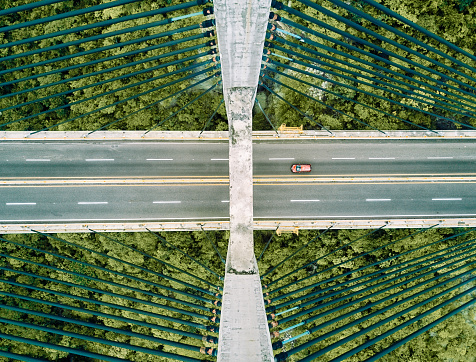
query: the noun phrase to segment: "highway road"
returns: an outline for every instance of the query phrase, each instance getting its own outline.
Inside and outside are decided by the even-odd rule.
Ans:
[[[71,222],[198,220],[228,220],[228,142],[131,142],[127,141],[81,142],[16,142],[0,142],[0,223],[42,222],[46,223]],[[263,141],[254,143],[254,219],[326,219],[373,218],[476,217],[476,142],[469,140],[430,139],[426,140],[347,140]],[[290,164],[301,162],[311,163],[313,167],[311,174],[296,175],[289,172]]]
[[[228,141],[216,142],[119,142],[115,141],[93,142],[4,142],[0,142],[0,158],[1,178],[14,177],[22,178],[29,177],[117,177],[178,176],[228,176]],[[312,163],[314,167],[312,174],[318,176],[343,175],[442,174],[446,175],[476,173],[476,142],[472,140],[455,140],[438,139],[434,140],[369,140],[267,141],[255,142],[253,150],[254,166],[254,175],[278,175],[289,176],[289,168],[292,163]]]

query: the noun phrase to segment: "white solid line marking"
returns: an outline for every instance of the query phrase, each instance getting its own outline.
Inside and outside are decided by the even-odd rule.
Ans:
[[[93,162],[108,161],[114,161],[114,159],[85,159],[85,161],[89,162]]]
[[[372,202],[387,201],[391,201],[391,199],[366,199],[367,202]]]
[[[369,157],[369,160],[393,160],[396,158],[392,157],[377,157],[373,158]]]
[[[24,161],[31,162],[50,162],[50,159],[27,159]]]
[[[36,203],[8,203],[7,201],[6,205],[9,206],[24,205],[36,205]]]
[[[229,200],[223,200],[220,202],[225,203],[229,203]]]
[[[432,198],[433,201],[462,201],[462,198]]]
[[[213,161],[227,161],[230,159],[226,158],[213,158],[209,160]]]
[[[269,158],[270,162],[272,160],[293,160],[296,158]]]
[[[79,205],[88,205],[103,204],[108,204],[108,202],[78,202]]]
[[[353,160],[356,158],[331,158],[334,160]]]
[[[181,201],[153,201],[154,204],[174,204],[181,203]]]
[[[452,159],[454,158],[449,156],[447,157],[443,156],[439,157],[441,156],[437,156],[433,157],[427,157],[427,159]]]
[[[228,223],[229,217],[178,217],[154,218],[146,218],[146,219],[138,217],[139,218],[128,218],[106,219],[108,218],[100,219],[42,219],[24,220],[20,219],[8,220],[0,220],[0,222],[62,222],[94,222],[109,221],[113,222],[118,221],[144,222],[150,221],[171,220],[173,221],[178,220],[193,220],[191,221],[200,220],[208,221],[220,220],[224,220]]]
[[[172,158],[168,159],[164,158],[165,159],[145,159],[148,161],[173,161],[173,160]]]
[[[381,217],[390,218],[413,218],[420,217],[424,218],[433,217],[431,218],[438,217],[438,218],[445,217],[449,217],[453,218],[458,217],[476,217],[476,214],[407,214],[409,215],[401,214],[383,214],[377,214],[375,215],[365,215],[361,216],[357,215],[313,215],[291,216],[279,216],[275,215],[258,217],[254,216],[254,219],[261,219],[266,221],[273,219],[300,219],[310,221],[317,219],[349,219],[353,218],[361,220],[362,219],[383,218]],[[6,220],[0,220],[0,222],[4,222]],[[35,221],[41,221],[40,219]]]
[[[296,200],[290,200],[290,202],[318,202],[321,200],[316,199],[312,199],[298,200],[294,199]]]

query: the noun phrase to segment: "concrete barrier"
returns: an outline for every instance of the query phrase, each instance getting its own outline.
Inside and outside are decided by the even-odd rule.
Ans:
[[[138,140],[150,141],[171,140],[205,140],[221,141],[227,142],[229,138],[229,131],[207,131],[203,132],[197,131],[153,131],[144,136],[144,131],[100,131],[87,136],[88,131],[50,131],[42,132],[32,135],[31,132],[19,131],[0,131],[0,140],[26,140],[37,141],[60,140]],[[436,134],[432,132],[424,131],[384,131],[385,135],[376,131],[350,131],[334,130],[331,134],[325,131],[309,130],[304,130],[301,132],[278,132],[278,134],[274,131],[252,131],[253,140],[307,139],[332,139],[355,138],[367,138],[386,139],[390,138],[401,139],[413,138],[416,139],[439,138],[469,139],[476,138],[476,131],[467,130],[463,131],[440,131]]]

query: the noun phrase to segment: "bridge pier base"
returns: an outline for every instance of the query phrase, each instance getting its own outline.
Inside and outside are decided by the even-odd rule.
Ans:
[[[218,362],[270,362],[274,360],[270,336],[268,328],[259,274],[239,275],[231,273],[226,273],[224,283],[220,329],[218,353]]]

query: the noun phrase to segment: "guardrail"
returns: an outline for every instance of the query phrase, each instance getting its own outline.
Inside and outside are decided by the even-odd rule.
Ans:
[[[274,230],[280,233],[297,233],[301,230],[312,229],[326,229],[330,227],[334,229],[373,229],[385,225],[385,228],[426,228],[435,225],[436,228],[457,228],[476,227],[476,218],[416,219],[388,219],[381,218],[372,220],[360,219],[324,220],[254,220],[253,230]],[[13,224],[0,224],[0,234],[32,233],[32,229],[37,231],[51,233],[89,233],[91,229],[100,232],[147,232],[147,229],[154,231],[202,231],[229,230],[229,221],[215,221],[162,222],[108,223],[89,223],[37,224],[33,223]]]

